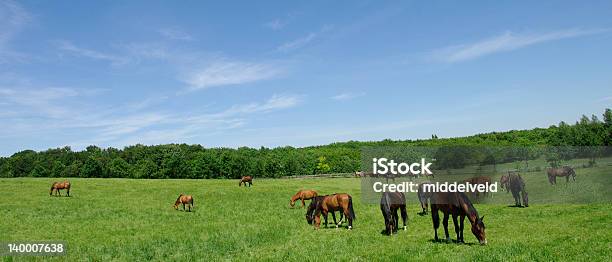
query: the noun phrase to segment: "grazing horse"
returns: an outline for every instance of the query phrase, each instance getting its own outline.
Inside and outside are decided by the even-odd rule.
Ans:
[[[419,184],[417,193],[422,210],[423,211],[417,214],[422,215],[427,215],[428,203],[432,195],[432,192],[425,191],[425,185],[434,183],[428,181]]]
[[[194,201],[192,195],[185,195],[181,193],[175,202],[175,203],[173,206],[173,207],[176,211],[181,203],[183,207],[183,211],[185,211],[185,205],[189,206],[188,207],[188,211],[191,212],[191,210],[194,204]]]
[[[306,214],[306,219],[309,224],[315,223],[314,224],[315,229],[320,228],[321,221],[320,219],[321,213],[325,220],[325,225],[327,228],[327,216],[330,211],[336,223],[334,211],[341,211],[348,221],[348,230],[352,229],[352,223],[356,218],[353,208],[352,198],[349,194],[343,193],[337,193],[337,194],[322,196],[318,196],[314,198],[309,207]],[[342,222],[342,217],[339,223],[335,224],[338,228]]]
[[[61,194],[60,190],[65,189],[67,190],[66,195],[66,196],[70,196],[69,194],[71,185],[70,182],[66,181],[62,182],[54,182],[51,187],[49,194],[51,197],[51,194],[52,196],[54,189],[56,193],[56,197],[57,195],[61,196]]]
[[[473,185],[477,185],[481,184],[487,186],[492,182],[490,177],[486,176],[476,176],[478,177],[474,177],[464,180],[463,179],[463,183],[469,183]],[[474,198],[479,200],[481,192],[477,191],[475,192],[471,192],[472,196],[476,197]],[[485,198],[488,194],[488,192],[484,192],[482,193]]]
[[[522,201],[525,207],[528,207],[528,195],[525,188],[525,184],[524,181],[521,176],[517,173],[510,173],[508,176],[508,190],[511,191],[513,196],[515,200],[515,206],[520,207],[521,207],[521,198],[522,196]]]
[[[551,168],[547,169],[547,174],[549,182],[552,186],[556,184],[556,177],[565,177],[566,179],[566,183],[569,182],[570,175],[572,177],[573,181],[576,181],[576,174],[573,168],[568,166],[564,166],[560,168]]]
[[[247,185],[247,183],[249,187],[252,186],[253,177],[251,176],[243,176],[240,181],[239,184],[239,188],[244,182],[245,188]]]
[[[290,202],[290,206],[293,208],[295,203],[298,199],[301,200],[302,206],[300,207],[304,207],[305,205],[305,200],[309,200],[319,195],[318,194],[316,191],[312,190],[301,190],[291,197]]]
[[[478,240],[481,245],[485,245],[487,242],[485,234],[485,226],[483,220],[484,216],[479,218],[477,211],[472,204],[466,194],[459,192],[433,192],[432,197],[431,211],[434,230],[434,240],[438,241],[437,229],[438,229],[440,220],[438,211],[442,211],[444,215],[443,222],[444,229],[447,242],[451,242],[448,231],[448,221],[449,215],[452,215],[455,230],[457,237],[457,242],[463,243],[464,241],[463,233],[465,216],[467,216],[471,224],[471,231]],[[460,216],[460,224],[458,224],[457,217]]]
[[[385,231],[387,235],[391,235],[398,230],[399,225],[398,224],[399,217],[397,211],[400,210],[403,223],[403,230],[406,230],[406,222],[407,216],[405,195],[400,192],[385,192],[382,194],[380,206],[385,222]]]

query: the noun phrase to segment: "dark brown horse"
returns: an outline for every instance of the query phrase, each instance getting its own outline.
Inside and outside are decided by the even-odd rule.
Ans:
[[[422,210],[423,211],[417,214],[422,215],[427,215],[428,203],[432,195],[432,192],[425,191],[425,185],[430,184],[434,184],[431,182],[423,182],[419,184],[417,194]]]
[[[248,184],[249,187],[252,186],[253,177],[251,176],[243,176],[240,181],[239,184],[239,188],[244,182],[245,188]]]
[[[450,214],[452,216],[455,230],[457,237],[457,242],[464,243],[463,233],[465,216],[467,217],[471,224],[471,230],[478,240],[481,245],[486,244],[485,227],[483,220],[484,216],[479,218],[477,211],[472,204],[466,194],[459,192],[433,192],[432,197],[431,211],[434,230],[434,240],[438,241],[437,229],[438,229],[440,220],[438,211],[442,211],[444,215],[443,222],[444,229],[447,242],[450,242],[450,237],[448,231],[448,219]],[[458,225],[457,217],[460,217],[460,222]]]
[[[399,225],[398,224],[399,217],[397,211],[400,210],[401,215],[403,223],[403,229],[406,230],[406,222],[407,216],[405,195],[400,192],[383,192],[381,199],[380,206],[385,222],[385,232],[387,235],[391,235],[398,230]]]
[[[564,166],[560,168],[551,168],[547,169],[547,174],[549,182],[552,185],[556,184],[556,177],[565,177],[566,179],[566,183],[569,182],[570,176],[572,177],[573,181],[576,181],[576,174],[573,168],[568,166]]]
[[[515,201],[515,206],[519,207],[523,206],[521,204],[521,197],[523,203],[525,207],[528,207],[528,195],[526,191],[525,184],[525,183],[520,174],[516,173],[512,173],[508,174],[508,190],[513,193],[512,194]]]
[[[305,200],[309,200],[319,195],[318,194],[316,191],[312,190],[301,190],[291,197],[290,202],[290,206],[293,207],[295,203],[298,199],[301,200],[302,206],[300,207],[304,207],[305,205]]]
[[[463,183],[469,183],[473,185],[480,185],[478,184],[486,185],[490,185],[492,181],[490,177],[486,176],[476,176],[478,177],[474,177],[464,180]],[[481,194],[481,192],[477,191],[475,192],[471,192],[471,195],[476,199],[480,199]],[[486,192],[482,192],[482,193],[485,198],[488,194],[489,193],[485,191]]]
[[[319,228],[321,223],[320,217],[322,213],[325,221],[325,225],[327,228],[327,216],[330,211],[335,223],[336,223],[334,211],[340,211],[348,221],[348,230],[352,229],[352,223],[356,218],[353,208],[352,198],[349,194],[343,193],[337,193],[337,194],[322,196],[318,196],[314,198],[308,208],[306,215],[306,221],[310,224],[314,223],[315,230]],[[338,228],[342,222],[342,217],[336,225]]]
[[[173,207],[176,211],[181,203],[183,207],[183,211],[185,211],[185,206],[187,205],[189,213],[191,210],[194,204],[193,197],[190,195],[185,195],[181,193],[175,202],[175,203],[173,206]]]
[[[60,190],[65,189],[67,190],[66,195],[67,196],[69,196],[71,184],[67,181],[63,181],[65,182],[54,182],[51,187],[49,194],[50,196],[51,194],[52,196],[54,189],[56,193],[56,197],[57,195],[61,196],[61,194]]]

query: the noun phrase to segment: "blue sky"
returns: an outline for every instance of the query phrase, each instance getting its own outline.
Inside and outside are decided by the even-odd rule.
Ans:
[[[612,1],[527,1],[483,2],[335,1],[219,1],[215,2],[191,1],[0,1],[0,155],[7,156],[24,149],[41,150],[68,145],[77,151],[91,144],[118,147],[135,144],[195,143],[210,147],[304,146],[351,140],[408,139],[470,135],[474,133],[549,126],[562,120],[573,122],[583,114],[600,114],[612,104]]]

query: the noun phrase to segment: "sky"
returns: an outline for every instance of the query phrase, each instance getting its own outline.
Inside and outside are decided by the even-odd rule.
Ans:
[[[463,136],[486,132],[545,127],[564,121],[573,123],[582,115],[600,114],[612,105],[612,1],[600,1],[245,1],[22,1],[0,0],[0,156],[7,156],[25,149],[41,150],[66,146],[81,150],[89,145],[120,148],[138,143],[149,145],[171,143],[201,144],[206,147],[310,146],[352,140],[410,139]]]

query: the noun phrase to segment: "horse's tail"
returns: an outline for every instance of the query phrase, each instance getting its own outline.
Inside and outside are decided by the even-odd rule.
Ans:
[[[353,207],[352,199],[353,198],[349,196],[349,202],[348,206],[350,219],[355,220],[356,218]]]

